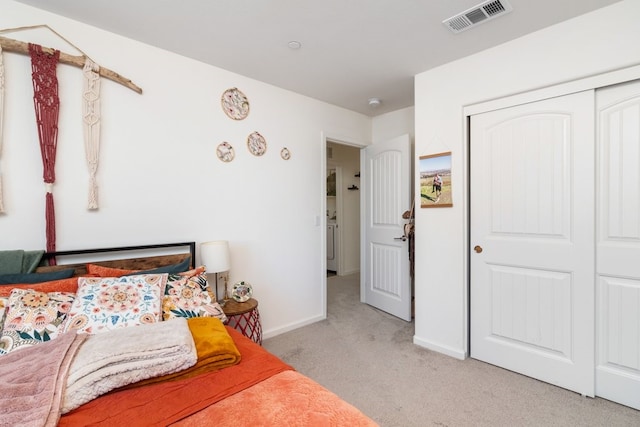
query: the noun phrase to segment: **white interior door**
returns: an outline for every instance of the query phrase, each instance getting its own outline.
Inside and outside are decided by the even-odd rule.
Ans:
[[[472,357],[590,396],[594,395],[594,177],[595,148],[594,143],[593,90],[481,114],[471,117],[470,247],[475,249],[470,253],[471,353]]]
[[[411,172],[410,157],[411,153],[409,135],[404,135],[388,141],[374,144],[363,149],[362,158],[362,192],[364,210],[362,223],[363,231],[363,262],[361,279],[364,290],[364,302],[407,321],[411,321],[411,286],[409,266],[408,242],[402,239],[405,220],[401,217],[404,212],[410,209],[410,182]]]
[[[596,282],[597,286],[597,317],[596,394],[600,396],[640,410],[640,87],[640,82],[633,82],[598,90],[597,94],[599,162],[597,254]]]

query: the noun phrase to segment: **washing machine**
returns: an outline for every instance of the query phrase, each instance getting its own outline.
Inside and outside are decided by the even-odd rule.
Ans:
[[[337,224],[329,223],[327,226],[327,237],[326,241],[327,249],[327,270],[337,272],[337,246],[336,248],[337,240]]]

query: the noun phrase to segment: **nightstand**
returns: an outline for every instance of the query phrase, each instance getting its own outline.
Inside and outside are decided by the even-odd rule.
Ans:
[[[233,299],[227,300],[225,304],[222,308],[228,319],[227,324],[258,344],[261,345],[262,341],[262,329],[258,307],[258,301],[252,298],[247,301],[242,303],[234,301]]]

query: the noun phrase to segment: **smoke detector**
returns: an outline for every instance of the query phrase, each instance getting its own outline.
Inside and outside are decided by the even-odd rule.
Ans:
[[[371,108],[375,108],[377,107],[381,104],[381,100],[378,98],[371,98],[368,100],[368,104]]]
[[[459,33],[479,24],[485,22],[512,11],[511,5],[505,0],[491,0],[482,3],[454,16],[443,21],[443,24],[447,26],[453,33]]]

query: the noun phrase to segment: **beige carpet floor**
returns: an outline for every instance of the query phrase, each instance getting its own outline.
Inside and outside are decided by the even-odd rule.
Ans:
[[[600,398],[586,398],[569,391],[472,359],[462,361],[413,345],[414,324],[396,318],[359,302],[359,274],[341,277],[337,276],[327,278],[328,294],[328,314],[327,319],[263,341],[264,347],[358,408],[384,427],[441,426],[640,426],[640,412]]]

